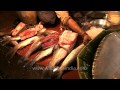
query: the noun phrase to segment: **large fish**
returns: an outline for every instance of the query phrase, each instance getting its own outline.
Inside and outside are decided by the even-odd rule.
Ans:
[[[44,50],[43,50],[33,59],[27,62],[23,67],[26,67],[31,68],[36,62],[41,60],[45,57],[49,55],[53,52],[54,46],[48,48]]]
[[[42,34],[41,32],[41,36],[39,32],[40,38],[36,39],[36,41],[32,44],[30,48],[25,55],[26,56],[21,57],[20,60],[18,60],[19,63],[23,61],[28,59],[28,58],[37,48],[42,47],[44,49],[49,47],[55,43],[57,41],[55,40],[59,38],[55,37],[56,33],[57,35],[59,34],[55,31],[51,30],[45,30]],[[51,44],[50,39],[53,40]],[[46,35],[47,35],[47,36],[46,37]],[[41,39],[42,39],[42,40],[41,41]],[[48,43],[48,41],[49,41],[49,42]]]
[[[53,67],[57,64],[71,51],[75,44],[78,34],[68,30],[65,30],[62,34],[59,39],[58,46],[59,44],[59,48],[55,51],[52,59],[49,64],[49,65]]]
[[[56,78],[61,78],[62,75],[67,66],[68,66],[74,61],[78,54],[85,46],[84,44],[80,44],[79,46],[72,50],[70,54],[66,57],[60,66],[61,67],[57,67],[53,69],[53,73],[54,71],[53,75],[54,74],[53,76]],[[93,39],[103,31],[105,29],[100,28],[92,27],[87,31],[86,32],[91,38],[92,39]]]
[[[64,60],[60,66],[61,67],[57,67],[53,69],[53,74],[55,75],[52,75],[56,78],[61,78],[62,75],[67,66],[68,66],[74,61],[78,54],[84,47],[85,45],[84,44],[80,44],[80,45],[71,51],[70,53]]]
[[[86,46],[82,43],[83,44],[81,44],[70,52],[70,54],[63,60],[62,64],[58,67],[58,66],[53,69],[53,74],[54,78],[58,78],[57,79],[61,78],[61,77],[63,73],[65,69],[66,71],[66,67],[70,65],[75,59],[80,51]],[[90,30],[86,31],[86,33],[92,38],[90,39],[94,39],[97,35],[103,31],[103,29],[101,28],[91,27]]]
[[[28,64],[31,64],[26,66],[31,66],[36,62],[39,60],[39,61],[46,56],[51,54],[53,50],[53,49],[58,43],[59,38],[59,34],[56,32],[54,33],[52,33],[45,37],[43,37],[38,43],[34,44],[37,45],[38,48],[38,45],[42,45],[41,46],[43,50],[33,59],[32,58],[32,62],[31,59]],[[34,49],[34,47],[37,47],[35,46],[32,48],[29,49],[32,50]],[[29,53],[29,50],[27,56],[28,58],[28,54],[31,55],[29,54],[31,51]],[[26,55],[25,54],[25,56],[26,56]]]
[[[19,36],[21,40],[24,40],[33,36],[37,35],[37,34],[45,31],[46,30],[40,22],[39,24],[34,27],[35,28],[30,28],[20,33]],[[42,30],[43,30],[43,31],[42,32]]]
[[[59,48],[56,49],[53,55],[53,56],[52,60],[51,60],[46,68],[48,68],[48,70],[43,71],[42,77],[40,78],[46,78],[46,74],[49,78],[49,74],[51,77],[52,72],[53,74],[52,70],[55,66],[59,64],[61,60],[63,60],[72,49],[74,47],[78,34],[69,30],[65,30],[62,34],[59,39],[59,43],[58,41]]]

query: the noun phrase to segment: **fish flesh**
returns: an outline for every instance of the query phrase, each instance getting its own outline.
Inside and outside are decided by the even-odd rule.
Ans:
[[[51,49],[49,50],[48,48],[55,47],[55,45],[57,45],[59,39],[59,34],[55,32],[55,33],[52,33],[47,36],[43,37],[41,40],[39,40],[39,42],[38,42],[33,45],[36,45],[37,44],[37,47],[38,47],[38,45],[40,45],[42,47],[43,50],[40,52],[40,54],[37,55],[32,61],[32,62],[34,62],[34,63],[41,59],[44,57],[52,53],[53,50],[52,50]],[[28,51],[28,53],[25,56],[27,55],[28,58],[28,54],[30,55],[29,53],[32,52],[31,51],[30,52]],[[36,46],[34,46],[33,48],[30,48],[32,51]],[[33,65],[32,63],[31,65]],[[39,44],[39,43],[41,43]],[[50,51],[51,50],[51,52]],[[49,51],[47,52],[47,51]],[[38,43],[38,44],[37,44]],[[52,48],[53,49],[53,48]],[[44,53],[45,53],[45,54]],[[30,61],[31,62],[31,61]]]
[[[67,55],[73,48],[75,44],[78,34],[69,30],[65,30],[62,34],[59,39],[58,44],[59,47],[54,51],[52,60],[51,60],[46,68],[49,69],[44,71],[43,72],[43,73],[41,77],[42,78],[46,78],[46,74],[49,78],[49,76],[52,76],[53,70],[52,70],[56,65],[60,63],[60,61],[64,59]]]
[[[58,41],[59,34],[55,31],[51,30],[45,30],[44,33],[40,34],[42,35],[38,34],[40,35],[40,38],[36,39],[36,41],[32,44],[30,48],[25,55],[26,56],[21,57],[18,61],[18,63],[22,63],[24,61],[28,59],[28,58],[37,48],[42,47],[42,49],[45,49],[50,47],[56,44]],[[44,34],[45,34],[45,35],[44,36]],[[47,36],[46,37],[46,35],[47,35]]]
[[[12,35],[12,36],[16,36],[26,25],[25,23],[21,22],[11,31]]]
[[[18,40],[22,40],[22,41],[29,38],[35,36],[37,33],[39,35],[43,34],[46,31],[46,28],[43,28],[43,26],[40,25],[36,25],[36,27],[35,28],[31,28],[24,31],[17,36],[14,37],[11,37],[11,36],[4,36],[3,39],[2,38],[0,42],[5,42],[1,44],[5,45],[11,41],[18,41]],[[35,29],[36,28],[36,29]]]
[[[31,37],[36,35],[37,34],[39,33],[37,32],[41,33],[41,30],[42,32],[46,30],[43,26],[43,24],[42,26],[39,22],[39,24],[34,27],[36,28],[30,28],[24,31],[19,34],[21,40],[24,40]],[[44,30],[42,30],[42,29],[43,29]]]
[[[62,75],[66,67],[70,65],[75,59],[79,53],[85,46],[83,43],[81,44],[70,52],[68,56],[63,60],[62,64],[58,67],[58,66],[53,69],[53,74],[54,78],[58,78],[57,79],[61,78]],[[91,26],[90,30],[86,31],[86,32],[91,38],[92,39],[93,39],[100,33],[105,29],[100,28],[92,27]]]
[[[43,49],[50,47],[53,45],[56,45],[58,43],[59,39],[59,34],[55,32],[56,33],[52,33],[41,39],[42,45],[41,45]]]
[[[54,53],[53,57],[49,64],[49,66],[50,66],[54,67],[57,63],[58,65],[58,61],[59,62],[71,51],[75,44],[78,34],[74,32],[67,30],[65,30],[60,37],[58,42],[59,48],[57,49],[56,50]],[[69,39],[68,37],[69,35]]]

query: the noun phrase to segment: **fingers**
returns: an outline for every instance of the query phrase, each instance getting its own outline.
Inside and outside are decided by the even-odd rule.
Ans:
[[[91,39],[90,37],[86,35],[87,36],[84,36],[83,42],[85,46]]]
[[[91,40],[88,39],[83,41],[84,45],[88,45],[86,44]]]

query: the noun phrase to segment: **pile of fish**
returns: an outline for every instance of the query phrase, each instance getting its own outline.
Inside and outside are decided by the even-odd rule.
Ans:
[[[3,46],[6,45],[12,45],[6,56],[8,57],[9,61],[10,62],[17,51],[27,46],[28,45],[30,45],[30,47],[28,51],[18,60],[18,64],[24,63],[22,67],[28,69],[32,69],[32,68],[36,63],[37,62],[42,60],[47,56],[53,54],[52,58],[49,63],[45,68],[45,69],[42,74],[41,79],[56,78],[61,78],[66,67],[70,65],[75,59],[80,51],[84,48],[85,45],[83,43],[75,47],[78,35],[78,34],[70,30],[63,30],[62,33],[52,30],[47,30],[41,23],[41,22],[33,26],[28,25],[22,22],[21,22],[8,34],[2,34],[0,37],[0,42]],[[89,36],[93,39],[100,33],[104,30],[100,28],[91,27],[91,29],[86,31]],[[40,50],[40,51],[32,60],[28,60],[28,59],[36,50]],[[96,32],[97,30],[97,34]],[[93,34],[94,32],[94,36]]]
[[[45,57],[53,53],[53,57],[48,66],[48,71],[52,66],[53,70],[51,71],[54,71],[54,68],[58,66],[55,65],[58,65],[60,61],[64,59],[70,52],[74,47],[75,46],[78,34],[69,30],[64,30],[63,33],[59,33],[56,31],[52,30],[48,30],[40,23],[36,25],[32,26],[29,26],[22,22],[20,22],[9,34],[5,34],[1,35],[0,42],[3,46],[11,44],[12,46],[6,55],[8,58],[10,63],[13,57],[19,49],[21,49],[27,46],[27,45],[31,45],[29,49],[24,56],[23,56],[18,60],[18,64],[25,62],[24,63],[23,68],[29,68],[33,67],[33,65],[37,62],[41,60]],[[35,50],[37,50],[38,49],[42,51],[36,55],[36,57],[31,60],[28,60],[28,59]],[[71,62],[73,59],[71,61],[63,62],[63,64],[67,65],[69,65],[65,63],[67,63]],[[66,66],[62,65],[62,69],[63,68]],[[59,71],[65,71],[63,69]],[[43,74],[44,76],[44,72],[43,70]],[[59,69],[57,70],[58,72],[59,70]],[[51,76],[51,73],[50,74]]]

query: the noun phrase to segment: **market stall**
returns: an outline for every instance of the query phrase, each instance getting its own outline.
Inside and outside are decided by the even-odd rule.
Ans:
[[[92,65],[94,60],[94,56],[100,42],[106,35],[112,32],[114,32],[119,31],[120,27],[120,19],[119,21],[120,15],[118,11],[112,12],[113,11],[105,12],[100,12],[88,11],[88,13],[84,13],[76,15],[73,15],[73,17],[76,21],[86,32],[91,38],[92,40],[86,45],[85,46],[82,42],[82,38],[75,33],[75,32],[68,30],[60,30],[61,24],[59,20],[55,26],[51,26],[45,27],[40,21],[38,17],[34,16],[34,14],[33,13],[32,18],[36,18],[34,20],[29,17],[28,16],[28,20],[24,19],[21,19],[22,16],[19,16],[20,18],[18,18],[18,14],[20,15],[19,12],[11,11],[1,11],[0,18],[0,79],[92,79],[92,69],[93,69]],[[49,67],[49,65],[54,66],[56,67]],[[24,16],[24,13],[21,14]],[[29,16],[30,12],[28,15]]]

